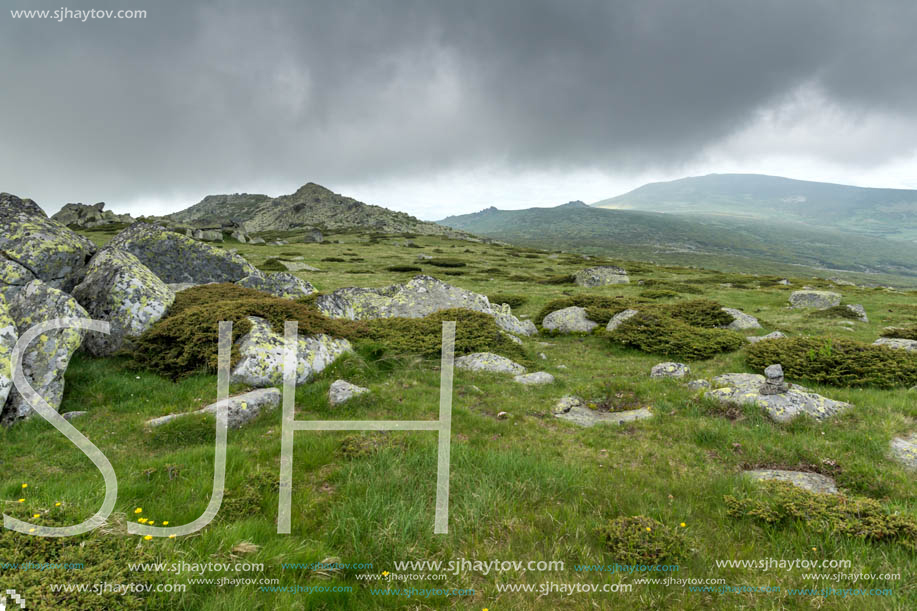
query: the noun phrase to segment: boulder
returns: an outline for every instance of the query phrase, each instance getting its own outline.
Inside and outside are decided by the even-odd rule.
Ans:
[[[475,353],[455,359],[454,364],[456,368],[471,371],[480,371],[512,374],[516,375],[525,373],[525,367],[522,366],[505,357],[487,352],[482,353]]]
[[[9,304],[14,297],[23,287],[36,278],[34,274],[20,264],[6,258],[0,252],[0,297],[4,298]]]
[[[246,233],[240,229],[237,229],[231,234],[231,238],[239,242],[244,244],[248,242],[248,237]]]
[[[882,337],[873,342],[873,345],[884,346],[894,349],[901,349],[907,351],[917,351],[917,340],[897,338]]]
[[[367,388],[352,384],[344,380],[340,379],[332,383],[329,389],[329,402],[331,406],[336,406],[346,402],[356,395],[363,394],[371,391]]]
[[[613,316],[609,321],[605,329],[610,332],[616,330],[621,324],[639,313],[638,310],[632,309],[627,309]]]
[[[768,416],[776,422],[789,422],[801,414],[806,414],[818,420],[824,420],[854,406],[847,403],[831,400],[798,385],[789,384],[786,392],[778,394],[761,394],[760,390],[767,379],[762,375],[742,373],[723,374],[713,379],[713,389],[704,394],[709,398],[725,403],[752,404],[764,409]]]
[[[553,411],[555,418],[562,419],[583,427],[591,427],[601,423],[620,424],[651,418],[653,414],[648,408],[642,408],[618,412],[607,412],[588,408],[583,400],[574,396],[565,396],[554,406]]]
[[[629,283],[629,278],[625,269],[614,266],[597,266],[578,271],[575,275],[575,284],[579,286],[592,287]]]
[[[254,245],[263,245],[266,243],[264,239],[259,237],[254,237],[256,238],[250,238],[248,242],[249,244]]]
[[[236,282],[236,284],[271,294],[278,297],[296,299],[310,295],[315,292],[315,288],[309,283],[298,278],[287,272],[279,272],[275,273],[260,273],[250,275]]]
[[[733,317],[733,321],[725,327],[728,329],[735,330],[745,330],[761,328],[759,321],[754,317],[734,308],[729,308],[725,307],[721,309]]]
[[[678,379],[683,378],[690,373],[690,367],[686,364],[674,362],[664,362],[656,365],[651,369],[650,378],[676,378]]]
[[[546,372],[540,371],[527,374],[516,375],[513,380],[517,383],[525,385],[541,385],[553,383],[555,380],[554,376]]]
[[[868,323],[869,321],[867,314],[863,305],[859,304],[847,304],[846,308],[852,312],[857,315],[857,319],[861,322]]]
[[[284,339],[282,335],[274,332],[268,322],[258,317],[249,317],[252,327],[251,331],[239,339],[236,344],[241,358],[233,370],[231,377],[232,382],[244,383],[256,387],[280,386],[283,380]],[[298,337],[296,384],[301,385],[306,383],[317,373],[323,370],[342,354],[352,350],[350,342],[345,339],[335,339],[323,334],[312,336],[302,336]]]
[[[240,256],[169,230],[159,225],[137,222],[115,236],[108,247],[127,251],[135,255],[141,262],[166,283],[187,283],[204,284],[212,282],[235,282],[247,276],[258,273],[257,269]]]
[[[254,390],[238,395],[226,398],[227,418],[227,428],[237,429],[255,418],[263,411],[272,410],[280,404],[282,396],[280,391],[275,388],[264,388]],[[216,402],[202,409],[192,412],[167,415],[147,421],[147,426],[155,428],[173,420],[191,415],[210,414],[216,415],[217,411],[221,406],[220,402]]]
[[[12,351],[19,337],[16,325],[10,313],[8,305],[4,298],[0,295],[0,414],[12,389]]]
[[[122,250],[107,248],[96,254],[90,262],[85,279],[73,290],[73,296],[93,319],[110,322],[111,334],[91,333],[87,335],[84,345],[87,351],[94,356],[110,355],[123,348],[129,348],[131,339],[137,337],[162,318],[175,299],[175,293],[132,254]]]
[[[34,278],[41,280],[50,287],[69,292],[83,279],[87,262],[97,249],[92,242],[59,223],[48,218],[42,210],[31,200],[24,200],[3,192],[0,196],[0,252],[7,259],[28,270]],[[4,278],[10,271],[6,268],[3,272]],[[1,281],[6,285],[9,281],[5,279]]]
[[[790,306],[796,308],[807,308],[824,309],[839,305],[843,296],[836,292],[816,290],[799,290],[791,293],[789,300]]]
[[[420,318],[444,309],[463,308],[491,315],[499,327],[511,333],[529,335],[533,334],[536,330],[530,321],[524,322],[518,320],[505,307],[492,305],[486,296],[451,285],[426,275],[418,275],[406,283],[393,285],[379,289],[350,287],[339,289],[329,294],[320,296],[316,302],[318,309],[328,317],[362,320],[393,317]]]
[[[891,450],[893,458],[907,467],[917,470],[917,432],[907,437],[902,437],[894,438],[891,443]]]
[[[810,492],[822,494],[837,494],[838,492],[835,482],[832,478],[816,473],[776,469],[745,470],[745,475],[757,481],[773,481],[786,482]]]
[[[198,229],[193,231],[192,235],[194,239],[207,242],[220,242],[224,241],[222,231],[218,230],[204,230]]]
[[[130,214],[118,214],[104,210],[105,202],[100,202],[93,205],[85,205],[81,203],[68,203],[50,218],[66,226],[73,225],[81,227],[93,227],[102,226],[114,223],[129,223],[134,222]]]
[[[561,333],[588,333],[600,325],[597,323],[588,319],[584,308],[577,306],[571,306],[553,312],[544,317],[541,325],[544,329]]]
[[[750,336],[746,337],[746,340],[751,343],[756,343],[760,341],[786,338],[786,335],[779,331],[774,331],[774,332],[761,336]]]
[[[23,373],[34,389],[53,409],[59,409],[64,389],[64,375],[74,352],[78,349],[84,338],[84,330],[64,328],[49,331],[37,338],[25,349],[23,357]],[[10,315],[21,335],[36,324],[59,318],[73,317],[87,318],[88,314],[73,297],[39,280],[34,280],[16,295],[9,308]],[[6,406],[0,416],[0,422],[8,424],[30,416],[33,410],[17,389],[13,388]]]
[[[276,261],[289,272],[297,272],[302,271],[317,272],[321,271],[320,269],[302,262],[280,259]]]
[[[308,228],[305,232],[289,239],[293,243],[322,243],[324,239],[323,233],[319,229],[313,228]]]

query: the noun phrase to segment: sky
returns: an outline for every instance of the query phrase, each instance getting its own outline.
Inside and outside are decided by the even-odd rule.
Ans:
[[[519,208],[605,199],[650,182],[711,173],[748,172],[875,187],[917,188],[917,3],[912,1],[720,0],[553,0],[188,1],[184,0],[7,0],[0,19],[0,190],[35,199],[50,214],[67,202],[104,202],[117,213],[162,214],[183,209],[209,194],[241,192],[283,195],[310,181],[355,198],[432,220],[488,207]],[[74,10],[146,10],[146,18],[112,19],[74,14]],[[51,19],[13,17],[17,10],[51,10]],[[64,5],[72,12],[59,19],[52,15]]]

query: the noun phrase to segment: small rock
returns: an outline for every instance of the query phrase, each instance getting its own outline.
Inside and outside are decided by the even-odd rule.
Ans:
[[[745,470],[746,475],[757,481],[777,481],[790,483],[800,488],[814,493],[827,494],[837,494],[838,492],[835,482],[832,478],[816,473],[775,469]]]
[[[758,319],[737,309],[725,307],[721,309],[733,317],[733,322],[726,326],[727,329],[736,330],[744,330],[762,328],[758,320]]]
[[[331,406],[337,406],[347,401],[357,395],[369,392],[368,388],[358,386],[341,379],[332,383],[329,390],[329,402]]]
[[[504,420],[508,418],[509,414],[505,411],[502,411],[497,414],[497,418],[500,420]]]
[[[584,308],[576,306],[571,306],[551,313],[544,317],[541,326],[545,329],[562,333],[589,333],[598,326],[598,323],[588,319]]]
[[[525,373],[525,367],[516,363],[505,357],[487,352],[482,353],[475,353],[455,359],[454,363],[456,368],[471,371],[480,371],[500,373],[507,373],[516,375]]]
[[[784,379],[784,375],[782,367],[779,363],[765,367],[765,381],[759,390],[760,394],[765,395],[772,395],[783,394],[787,392],[789,388]]]
[[[708,389],[712,386],[707,380],[701,379],[696,379],[688,382],[686,384],[687,387],[693,390],[703,390]]]
[[[575,282],[577,286],[592,287],[619,284],[626,284],[630,282],[626,270],[615,266],[597,266],[578,271],[575,275]]]
[[[917,469],[917,432],[907,437],[901,437],[893,439],[891,443],[891,449],[893,458],[908,467],[913,469]]]
[[[682,363],[672,362],[665,362],[655,365],[652,369],[650,375],[651,378],[682,378],[690,373],[690,369],[688,365]]]
[[[554,376],[546,372],[540,371],[527,374],[517,375],[513,378],[515,382],[526,385],[540,385],[553,383],[555,380]]]
[[[751,343],[756,343],[760,341],[786,338],[786,335],[779,331],[774,331],[774,332],[761,336],[750,336],[746,337],[746,340]]]
[[[540,358],[543,360],[547,360],[547,356],[542,352],[538,354],[539,358]]]
[[[73,411],[62,414],[62,417],[68,422],[83,416],[88,412],[84,411]]]
[[[605,329],[610,332],[615,330],[625,321],[639,313],[638,310],[632,309],[627,309],[621,312],[620,312],[610,319]]]
[[[859,304],[847,304],[846,308],[857,315],[859,321],[861,322],[868,323],[869,321],[867,314],[863,305]]]
[[[264,388],[255,390],[226,399],[227,417],[227,426],[234,429],[239,428],[258,416],[262,410],[273,409],[281,403],[281,392],[275,388]],[[147,421],[148,427],[157,427],[176,419],[191,415],[208,413],[216,415],[220,403],[216,402],[198,411],[176,414],[172,414]]]

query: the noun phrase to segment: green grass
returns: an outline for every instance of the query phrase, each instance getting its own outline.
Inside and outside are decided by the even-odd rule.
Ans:
[[[93,359],[77,354],[68,371],[63,411],[87,410],[74,424],[108,456],[118,476],[119,498],[111,525],[87,538],[86,547],[58,540],[31,554],[27,537],[5,532],[0,540],[0,562],[67,556],[87,564],[83,571],[2,575],[5,587],[24,587],[36,602],[27,608],[92,608],[109,599],[92,596],[55,602],[46,584],[53,582],[185,583],[189,575],[132,573],[123,566],[132,558],[162,562],[263,562],[262,573],[215,572],[204,577],[275,578],[283,585],[351,587],[351,593],[263,593],[258,586],[192,586],[182,594],[151,593],[139,602],[147,609],[604,609],[905,609],[917,607],[916,556],[902,544],[832,535],[796,519],[773,524],[732,516],[726,498],[758,494],[760,488],[739,475],[743,469],[766,466],[817,470],[832,475],[846,494],[873,499],[887,512],[917,517],[915,475],[887,458],[889,439],[917,428],[917,403],[907,389],[845,388],[808,383],[815,391],[858,406],[827,423],[804,420],[778,426],[754,408],[723,409],[676,382],[649,380],[649,368],[665,359],[590,336],[531,337],[522,347],[534,367],[556,375],[554,385],[521,388],[505,376],[455,372],[449,535],[433,535],[437,435],[425,432],[296,432],[291,535],[276,534],[280,446],[280,410],[264,414],[243,429],[229,431],[226,499],[214,523],[190,537],[148,541],[124,535],[124,524],[139,506],[147,518],[179,525],[195,519],[207,505],[213,476],[213,419],[176,424],[150,434],[142,425],[149,418],[198,408],[215,400],[216,376],[199,372],[178,381],[131,369],[126,358]],[[343,286],[384,286],[407,277],[386,267],[425,264],[415,258],[420,251],[464,262],[463,276],[446,277],[435,267],[426,272],[482,294],[524,296],[514,313],[534,319],[550,300],[593,295],[636,301],[645,289],[640,280],[701,287],[704,297],[758,316],[766,333],[778,329],[792,336],[839,336],[870,343],[887,327],[917,323],[913,293],[839,286],[846,302],[864,304],[871,322],[846,325],[785,307],[789,292],[803,284],[828,288],[826,281],[796,277],[788,288],[751,275],[729,279],[703,270],[561,255],[422,236],[413,239],[422,250],[397,245],[403,240],[349,233],[326,236],[340,243],[237,247],[256,265],[294,251],[324,271],[296,273],[324,292]],[[296,391],[297,419],[372,420],[436,419],[439,393],[439,359],[362,347]],[[43,420],[34,420],[0,431],[0,494],[6,514],[52,520],[59,501],[70,524],[98,510],[104,494],[101,475],[75,447]],[[780,586],[782,594],[701,594],[678,586],[636,585],[630,594],[550,594],[496,593],[496,583],[634,583],[633,575],[573,571],[573,564],[611,564],[617,560],[602,533],[616,520],[637,516],[654,520],[686,541],[677,578],[722,578],[730,586]],[[407,583],[416,588],[474,588],[472,597],[403,598],[371,595],[383,582],[358,581],[356,574],[393,572],[396,560],[488,560],[561,560],[567,564],[563,572],[473,572]],[[805,570],[765,571],[715,567],[716,559],[848,559],[854,563],[845,573],[901,573],[901,581],[870,581],[867,587],[893,587],[892,597],[790,597],[787,588],[812,586],[801,578]],[[650,406],[655,418],[633,424],[582,429],[551,417],[551,406],[565,393]],[[597,264],[620,264],[631,272],[632,284],[588,289],[511,278],[541,278],[547,261],[560,276]],[[743,348],[689,364],[698,378],[748,369]],[[319,562],[330,557],[345,563],[372,562],[373,570],[347,570],[327,576],[308,570],[282,569],[281,564]],[[373,390],[335,409],[327,405],[328,386],[340,377]],[[864,587],[843,580],[820,585],[841,588]],[[354,252],[366,273],[352,276]]]

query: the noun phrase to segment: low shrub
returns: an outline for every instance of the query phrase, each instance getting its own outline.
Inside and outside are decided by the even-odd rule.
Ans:
[[[841,319],[859,320],[859,315],[845,305],[839,305],[823,309],[812,311],[809,315],[810,318]]]
[[[917,325],[910,325],[906,327],[888,327],[884,328],[881,334],[884,337],[917,340]]]
[[[649,279],[643,280],[643,286],[657,289],[673,291],[677,293],[692,294],[703,294],[704,291],[696,286],[680,282],[675,282],[663,280]]]
[[[578,295],[554,300],[544,306],[535,318],[534,322],[540,326],[545,316],[555,311],[573,306],[583,307],[586,311],[588,318],[604,326],[616,314],[633,306],[635,302],[629,298],[621,296],[612,297],[593,295]]]
[[[782,339],[761,341],[749,347],[746,358],[748,365],[759,371],[770,364],[781,363],[786,376],[830,385],[847,387],[870,386],[881,388],[892,388],[917,384],[917,353],[845,339],[833,338],[798,337]]]
[[[386,271],[399,272],[420,272],[423,270],[421,268],[416,266],[410,265],[395,265],[386,267]]]
[[[693,326],[711,329],[729,324],[734,321],[731,315],[723,311],[723,306],[715,301],[702,299],[672,303],[662,306],[658,306],[664,314]]]
[[[572,275],[557,275],[545,277],[536,280],[537,284],[554,285],[574,284],[575,280],[575,276],[571,274]]]
[[[737,350],[747,342],[742,335],[731,330],[693,326],[681,319],[667,317],[655,311],[643,311],[623,322],[610,336],[612,341],[650,353],[690,360],[701,360],[711,358],[717,354]]]
[[[911,516],[888,512],[878,501],[864,497],[845,497],[840,495],[811,493],[785,482],[762,482],[761,490],[752,495],[740,498],[728,495],[723,498],[729,515],[736,518],[745,518],[771,525],[794,526],[798,528],[809,528],[826,535],[842,535],[872,542],[897,543],[912,551],[917,551],[917,519]]]
[[[487,297],[492,304],[501,304],[506,303],[512,308],[516,308],[522,306],[528,301],[528,297],[524,295],[510,294],[494,294]]]
[[[644,298],[651,299],[665,299],[679,297],[678,293],[674,291],[666,289],[660,289],[649,289],[642,291],[639,295]]]
[[[286,271],[286,267],[281,264],[281,259],[277,258],[269,258],[262,264],[257,266],[259,270],[267,272]]]
[[[599,529],[598,533],[602,538],[606,547],[615,561],[626,564],[658,565],[670,561],[678,561],[687,555],[689,548],[688,538],[679,530],[667,526],[649,517],[640,515],[636,516],[615,518],[607,525]]]
[[[465,267],[467,263],[458,259],[452,258],[435,258],[425,261],[425,263],[433,266],[445,268],[452,268]]]
[[[346,262],[346,259],[339,257],[326,257],[321,259],[322,262]]]

